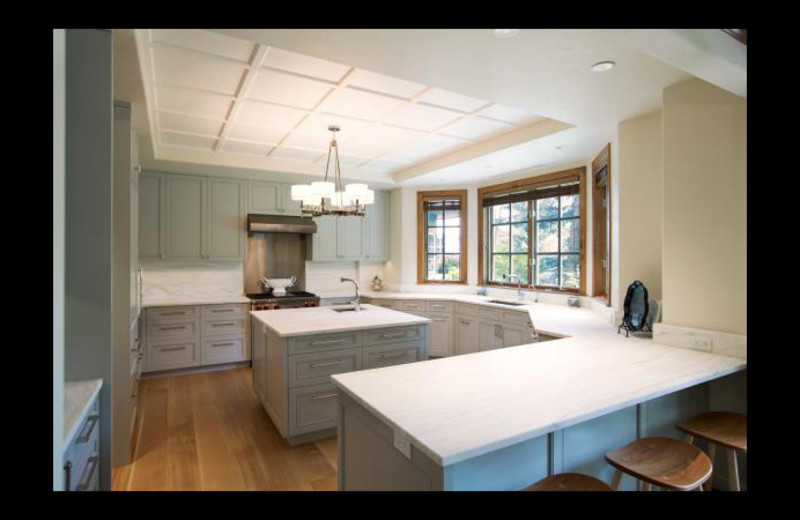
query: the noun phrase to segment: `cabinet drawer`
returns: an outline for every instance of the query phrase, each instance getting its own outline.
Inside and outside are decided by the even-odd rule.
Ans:
[[[203,337],[209,336],[244,334],[245,330],[245,319],[243,316],[238,318],[214,319],[203,319],[201,328]]]
[[[169,323],[165,322],[156,323],[148,322],[148,341],[164,338],[194,336],[199,336],[199,320],[195,319],[188,321],[173,322]]]
[[[241,361],[246,359],[244,335],[240,335],[225,337],[203,338],[201,342],[201,365],[205,365],[221,363],[229,363]]]
[[[521,325],[527,325],[530,321],[530,317],[528,312],[508,311],[503,311],[502,316],[502,320],[506,322]]]
[[[99,403],[96,398],[76,431],[75,437],[65,452],[64,462],[65,474],[65,488],[71,491],[88,490],[97,490],[98,461],[96,456],[99,449]]]
[[[346,332],[348,333],[326,334],[293,338],[288,338],[288,350],[289,354],[302,354],[311,352],[324,351],[357,346],[359,337],[357,332]]]
[[[438,301],[434,300],[428,302],[428,310],[435,312],[452,312],[454,309],[454,303],[451,301]]]
[[[338,389],[332,383],[289,389],[289,435],[295,435],[333,427],[336,427],[338,420]]]
[[[474,305],[464,304],[460,303],[456,303],[455,308],[455,313],[460,314],[467,316],[471,316],[475,317],[478,316],[478,307]]]
[[[147,367],[148,371],[153,371],[182,368],[200,365],[200,352],[199,339],[188,339],[162,340],[160,341],[152,342],[148,345],[147,358]]]
[[[180,320],[190,318],[198,318],[200,315],[199,306],[184,306],[182,307],[160,307],[148,309],[148,313],[147,317],[149,323],[156,322],[174,320]]]
[[[426,302],[422,300],[397,300],[397,309],[403,311],[426,311],[427,309]]]
[[[397,302],[392,300],[376,299],[371,299],[370,303],[374,305],[386,308],[394,309],[398,309]]]
[[[201,307],[201,316],[204,318],[217,318],[240,317],[245,316],[246,312],[245,308],[246,304],[224,304],[222,305],[205,305]]]
[[[289,382],[290,387],[314,384],[330,383],[330,375],[338,373],[360,370],[362,365],[361,354],[361,347],[356,347],[328,352],[297,355],[290,356],[288,360]]]
[[[367,346],[384,343],[402,341],[421,339],[424,335],[423,330],[424,325],[417,325],[415,326],[396,327],[376,330],[370,330],[366,331],[365,344]]]
[[[482,318],[486,318],[496,320],[501,320],[502,318],[503,311],[499,309],[492,308],[480,306],[478,309],[478,316]]]
[[[422,340],[399,343],[392,343],[384,345],[364,347],[364,368],[367,369],[401,364],[419,361],[427,359],[424,342]]]

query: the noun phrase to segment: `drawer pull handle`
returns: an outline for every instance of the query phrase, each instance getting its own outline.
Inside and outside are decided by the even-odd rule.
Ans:
[[[169,330],[182,330],[188,328],[184,325],[180,325],[182,326],[168,326],[170,327],[164,326],[160,327],[160,330],[164,331]]]
[[[99,455],[94,455],[89,457],[88,461],[91,465],[88,469],[88,473],[86,478],[80,483],[77,489],[80,491],[88,490],[93,476],[98,465],[99,461]]]
[[[460,320],[460,323],[463,325],[468,325],[466,326],[470,325],[470,322],[462,320]]]
[[[437,309],[444,309],[447,307],[444,305],[440,305],[434,304],[433,303],[432,308]]]
[[[390,358],[401,357],[407,355],[408,351],[404,351],[402,352],[391,354],[382,354],[378,357],[380,358]]]
[[[340,365],[345,363],[345,361],[343,360],[339,360],[334,362],[318,363],[314,363],[310,364],[310,367],[313,368],[329,366]]]
[[[71,481],[72,465],[71,461],[67,461],[67,462],[64,467],[65,473],[66,471],[65,482],[65,487],[66,491],[72,491],[71,486]]]
[[[216,347],[227,346],[233,346],[237,344],[234,342],[225,342],[223,343],[212,343],[212,346]]]
[[[233,322],[227,322],[225,323],[213,323],[211,324],[213,327],[234,326],[237,324]]]
[[[336,397],[338,396],[338,393],[330,393],[328,394],[322,394],[312,395],[311,398],[313,400],[326,399]]]
[[[161,351],[174,351],[187,349],[186,348],[185,344],[184,346],[172,347],[165,347],[158,349]]]
[[[392,338],[405,336],[408,334],[406,330],[402,332],[396,333],[385,333],[380,335],[381,338]]]
[[[235,309],[229,308],[227,309],[214,309],[210,312],[214,313],[233,312],[235,312]]]
[[[188,313],[185,311],[174,311],[170,312],[161,312],[161,315],[166,316],[181,315],[185,315]]]
[[[334,340],[322,341],[313,341],[311,342],[311,346],[320,346],[325,345],[340,344],[345,342],[345,341],[344,337],[343,339]]]
[[[99,419],[99,414],[93,414],[88,417],[85,427],[84,427],[85,433],[81,435],[76,439],[76,443],[83,443],[88,442],[90,438],[95,426]]]

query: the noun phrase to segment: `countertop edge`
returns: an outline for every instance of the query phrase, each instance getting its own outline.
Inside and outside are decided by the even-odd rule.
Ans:
[[[242,304],[250,303],[250,299],[243,295],[226,296],[214,297],[206,299],[200,298],[188,298],[182,299],[178,298],[172,299],[158,299],[142,300],[142,308],[181,306],[217,305],[220,304],[229,304],[233,303]]]
[[[85,397],[85,401],[80,408],[80,412],[74,416],[73,423],[69,428],[65,428],[65,434],[61,451],[65,452],[72,442],[77,432],[78,427],[87,413],[91,404],[98,395],[102,387],[103,383],[103,379],[92,379],[92,380],[69,382],[65,384],[81,384],[92,385],[92,390],[88,397]],[[66,405],[67,396],[65,391],[65,409]],[[65,420],[69,419],[65,416]]]
[[[330,333],[333,334],[365,330],[370,330],[378,328],[398,327],[427,324],[433,322],[429,318],[419,317],[416,319],[405,321],[401,323],[395,323],[372,325],[366,325],[319,330],[311,332],[297,332],[283,333],[278,331],[274,327],[260,319],[255,313],[264,311],[250,311],[250,315],[257,320],[264,326],[268,328],[279,337],[284,338],[299,337]]]

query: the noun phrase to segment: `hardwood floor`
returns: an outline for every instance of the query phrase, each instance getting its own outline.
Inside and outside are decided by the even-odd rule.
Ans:
[[[337,468],[338,449],[335,438],[293,447],[282,438],[262,408],[251,386],[252,371],[248,368],[140,381],[139,436],[131,465],[114,469],[113,490],[302,490],[332,491],[337,489]]]

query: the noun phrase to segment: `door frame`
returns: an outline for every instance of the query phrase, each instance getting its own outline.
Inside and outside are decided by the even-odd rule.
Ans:
[[[593,270],[592,295],[605,300],[607,306],[611,306],[612,280],[612,264],[611,260],[612,248],[612,232],[611,228],[612,216],[612,188],[610,152],[610,142],[597,155],[592,162],[592,173],[591,180],[593,204],[592,216],[593,234],[592,260]],[[605,167],[607,171],[604,187],[598,187],[596,176]],[[601,205],[602,195],[607,192],[607,208]],[[606,268],[602,266],[604,251],[607,259]],[[605,283],[601,282],[600,272],[605,272]]]

